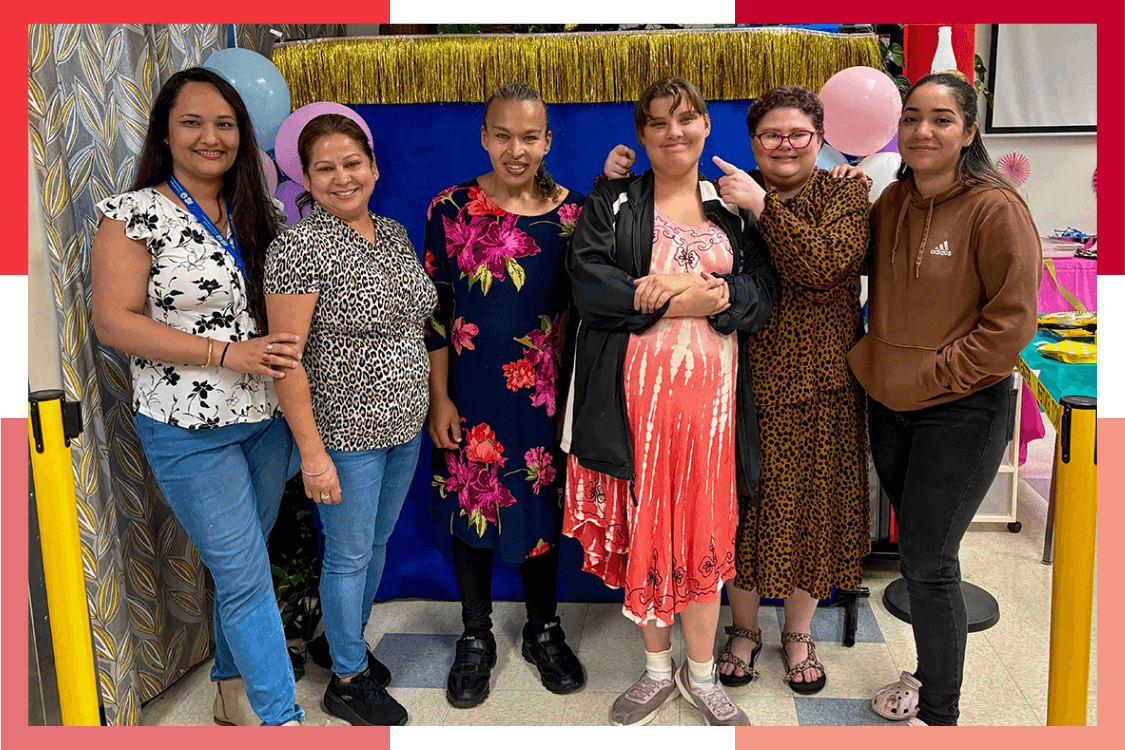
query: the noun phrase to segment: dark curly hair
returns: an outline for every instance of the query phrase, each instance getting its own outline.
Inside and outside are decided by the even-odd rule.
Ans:
[[[512,100],[538,102],[543,108],[546,124],[546,133],[550,133],[550,125],[548,108],[541,95],[534,89],[524,84],[516,83],[509,83],[496,88],[486,100],[482,122],[482,127],[487,128],[488,113],[493,103],[498,100]],[[536,190],[543,198],[552,201],[557,200],[561,189],[545,166],[545,162],[541,161],[534,177]]]
[[[147,133],[138,158],[132,190],[137,190],[166,182],[172,173],[173,163],[170,149],[166,141],[169,134],[170,113],[184,85],[191,82],[212,84],[234,111],[239,133],[239,145],[234,164],[223,175],[222,195],[231,205],[229,224],[237,239],[244,261],[250,313],[262,335],[268,331],[263,288],[266,249],[281,229],[267,190],[259,150],[248,111],[237,91],[217,73],[200,67],[193,67],[173,74],[160,90],[151,109]]]
[[[774,87],[751,103],[747,113],[746,120],[750,137],[754,136],[757,125],[764,116],[775,109],[784,108],[794,108],[807,115],[810,119],[817,134],[823,133],[824,125],[824,112],[823,105],[815,93],[805,87],[792,85]]]

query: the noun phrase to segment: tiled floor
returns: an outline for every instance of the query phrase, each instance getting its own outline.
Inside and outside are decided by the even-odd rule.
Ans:
[[[548,693],[518,651],[523,605],[517,602],[498,602],[494,616],[499,652],[489,699],[473,710],[452,709],[444,699],[445,676],[460,627],[458,603],[398,600],[375,605],[367,633],[368,644],[395,675],[390,692],[411,711],[411,725],[604,725],[610,703],[644,670],[643,648],[635,626],[621,614],[620,605],[571,603],[559,605],[567,637],[587,669],[587,685],[581,692],[561,697]],[[1033,445],[1018,494],[1022,533],[1012,534],[1001,524],[973,526],[960,550],[964,578],[991,591],[1000,604],[1001,619],[995,627],[969,635],[961,709],[961,725],[1042,725],[1046,718],[1051,567],[1041,564],[1053,434]],[[813,620],[813,633],[829,675],[826,688],[815,697],[797,697],[780,681],[785,669],[778,646],[782,616],[761,618],[765,647],[757,663],[762,678],[730,693],[755,725],[894,725],[872,713],[867,702],[877,689],[916,664],[911,628],[889,614],[880,601],[886,585],[898,577],[896,563],[868,567],[865,582],[872,595],[863,605],[855,647],[841,646],[842,610],[821,606]],[[213,689],[208,680],[208,661],[143,708],[145,724],[210,724]],[[321,699],[330,674],[312,664],[298,686],[298,698],[312,723],[344,723],[324,713]],[[702,725],[700,714],[680,697],[661,708],[652,725]],[[1087,723],[1096,724],[1096,599]],[[674,658],[681,662],[684,650],[677,625],[674,632]],[[720,627],[730,622],[729,608],[724,607]]]

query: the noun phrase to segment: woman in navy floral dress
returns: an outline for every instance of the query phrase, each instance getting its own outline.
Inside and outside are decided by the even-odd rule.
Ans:
[[[545,688],[564,695],[584,686],[584,672],[565,640],[557,615],[556,585],[565,465],[557,449],[556,422],[561,355],[569,293],[563,259],[585,197],[555,184],[542,165],[551,140],[545,104],[532,88],[511,84],[495,91],[486,104],[481,137],[494,171],[442,191],[432,200],[427,215],[424,264],[438,288],[439,303],[426,335],[431,359],[429,432],[434,443],[433,514],[436,526],[450,529],[465,631],[457,646],[447,685],[448,702],[464,709],[480,704],[488,695],[490,670],[496,663],[496,643],[491,631],[491,585],[494,550],[506,561],[519,565],[529,620],[523,631],[522,655],[537,667]]]

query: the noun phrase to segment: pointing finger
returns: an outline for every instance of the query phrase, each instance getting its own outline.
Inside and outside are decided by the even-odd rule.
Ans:
[[[728,175],[733,175],[742,170],[734,165],[729,163],[717,156],[713,156],[712,159],[714,163]]]

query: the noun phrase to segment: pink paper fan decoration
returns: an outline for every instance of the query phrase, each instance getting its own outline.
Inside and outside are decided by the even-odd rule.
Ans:
[[[1015,186],[1019,186],[1026,182],[1031,170],[1030,163],[1026,156],[1013,152],[1001,157],[997,164],[997,170]]]
[[[1097,169],[1095,167],[1092,177],[1092,190],[1096,196],[1097,190]]]

